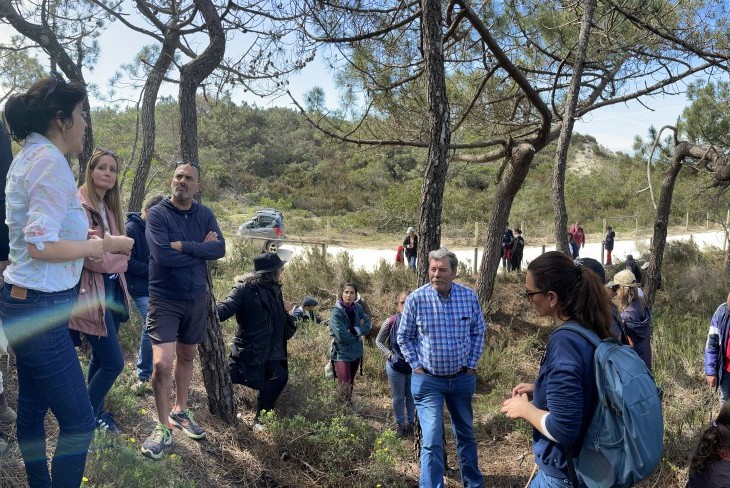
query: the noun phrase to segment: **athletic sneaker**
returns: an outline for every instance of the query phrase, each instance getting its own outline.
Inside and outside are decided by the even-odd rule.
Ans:
[[[166,448],[172,445],[172,433],[170,429],[158,423],[152,433],[144,442],[141,448],[141,451],[144,455],[153,459],[159,459],[163,454]]]
[[[122,432],[115,423],[113,418],[110,413],[105,411],[101,413],[97,419],[96,428],[101,431],[116,435],[121,435]]]
[[[177,412],[171,411],[169,415],[169,421],[171,425],[179,428],[189,437],[195,439],[200,439],[206,436],[205,431],[193,420],[193,413],[187,408],[184,412]]]

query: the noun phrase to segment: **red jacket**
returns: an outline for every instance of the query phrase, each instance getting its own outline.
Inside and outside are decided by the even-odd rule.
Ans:
[[[585,243],[585,234],[583,228],[574,224],[570,227],[569,232],[572,234],[575,241],[580,247],[584,247]]]

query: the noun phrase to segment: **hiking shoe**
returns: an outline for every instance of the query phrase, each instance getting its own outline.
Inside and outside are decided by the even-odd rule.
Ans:
[[[121,435],[122,431],[118,427],[115,422],[112,416],[109,412],[102,412],[97,419],[96,428],[101,431],[116,435]]]
[[[205,431],[193,420],[193,413],[187,408],[184,412],[177,412],[171,411],[169,415],[169,421],[171,425],[179,428],[189,437],[195,439],[200,439],[205,437]]]
[[[406,434],[406,425],[401,423],[399,423],[396,428],[396,432],[395,434],[397,438],[403,438]]]
[[[143,396],[149,393],[151,390],[148,380],[139,379],[132,387],[133,392],[138,396]]]
[[[158,423],[152,433],[144,442],[141,448],[141,451],[144,455],[153,459],[159,459],[163,454],[166,448],[172,445],[172,433],[170,429]]]

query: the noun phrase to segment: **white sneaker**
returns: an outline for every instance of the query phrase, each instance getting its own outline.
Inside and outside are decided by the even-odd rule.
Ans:
[[[253,432],[258,433],[264,432],[266,429],[266,427],[260,423],[259,422],[255,422],[252,427]]]

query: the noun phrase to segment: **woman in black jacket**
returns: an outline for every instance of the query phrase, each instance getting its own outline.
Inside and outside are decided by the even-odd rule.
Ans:
[[[254,272],[243,277],[236,277],[236,283],[225,300],[217,305],[219,320],[224,321],[235,314],[238,326],[234,339],[229,365],[231,381],[236,384],[242,384],[259,391],[257,411],[253,427],[254,431],[260,431],[264,429],[261,423],[261,413],[274,409],[275,403],[288,381],[287,342],[296,332],[295,320],[285,310],[281,288],[280,279],[285,262],[276,254],[264,253],[254,258]]]

